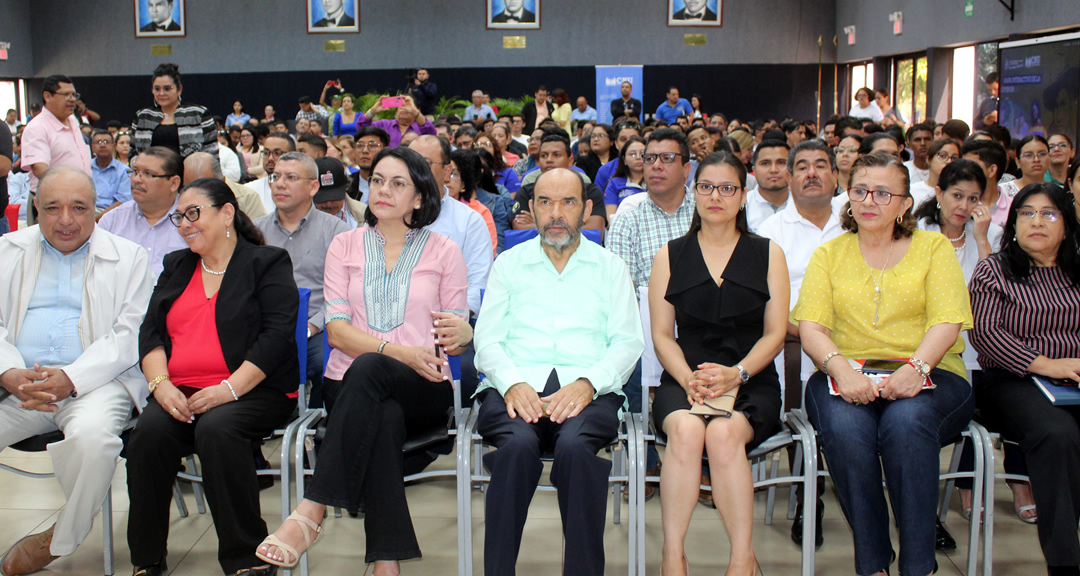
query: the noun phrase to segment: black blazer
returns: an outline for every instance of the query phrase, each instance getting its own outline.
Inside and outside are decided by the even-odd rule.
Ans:
[[[718,20],[717,13],[707,8],[706,7],[701,21],[708,22],[715,22]],[[686,9],[684,8],[673,15],[672,20],[686,20]]]
[[[141,32],[158,32],[157,27],[155,23],[151,22],[145,26],[140,29]],[[173,21],[166,27],[165,27],[164,31],[181,31],[181,27],[177,22]]]
[[[536,19],[535,14],[527,10],[522,9],[522,16],[518,23],[535,23]],[[505,23],[509,22],[508,14],[504,9],[504,11],[494,16],[491,21],[493,23]]]
[[[536,127],[537,115],[537,110],[535,101],[531,101],[524,106],[522,112],[523,118],[525,125],[523,132],[525,134],[531,135]],[[546,103],[549,119],[554,110],[554,105],[549,99]]]
[[[321,19],[312,26],[315,27],[350,27],[355,25],[355,20],[346,14],[340,20],[338,24],[334,24],[327,18]]]
[[[216,311],[216,323],[226,365],[232,373],[247,359],[266,374],[266,379],[258,385],[287,393],[296,392],[300,378],[295,337],[299,298],[290,257],[284,249],[268,246],[256,246],[240,238],[219,289]],[[156,284],[139,336],[140,359],[159,346],[163,346],[167,356],[171,356],[172,347],[166,324],[167,312],[184,291],[199,268],[200,257],[188,248],[165,255],[163,263],[164,269]]]

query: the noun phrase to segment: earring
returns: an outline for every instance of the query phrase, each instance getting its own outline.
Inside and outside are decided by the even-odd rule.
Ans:
[[[746,204],[742,204],[741,206],[740,204],[740,211],[744,211],[746,208]]]
[[[903,220],[903,215],[896,217],[896,223],[897,225],[901,225]]]
[[[226,236],[227,238],[231,238],[231,233],[229,228],[227,228],[226,232]]]
[[[937,202],[936,204],[936,208],[940,209],[941,207],[940,202]]]
[[[1014,234],[1013,241],[1016,242],[1018,240],[1016,236]]]
[[[417,210],[418,210],[422,207],[420,205],[416,205],[414,209]]]
[[[851,208],[849,206],[846,212],[849,217],[853,217],[853,213]]]

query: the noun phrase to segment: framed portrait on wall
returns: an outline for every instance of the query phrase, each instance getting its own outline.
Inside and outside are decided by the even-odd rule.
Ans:
[[[540,29],[540,0],[486,0],[486,20],[488,29]]]
[[[668,26],[699,26],[720,27],[722,23],[722,8],[723,0],[668,0]]]
[[[134,12],[135,36],[141,38],[176,37],[186,37],[185,0],[134,0]]]
[[[359,0],[305,0],[307,4],[307,33],[359,33]]]

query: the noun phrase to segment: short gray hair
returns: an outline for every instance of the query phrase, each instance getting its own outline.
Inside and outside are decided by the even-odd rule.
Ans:
[[[55,166],[46,170],[42,175],[39,181],[37,196],[40,197],[41,190],[54,178],[65,174],[80,177],[88,186],[92,195],[91,204],[96,205],[97,196],[95,183],[91,177],[81,170],[70,166]]]
[[[281,156],[278,160],[278,164],[287,161],[293,161],[298,162],[302,165],[302,169],[305,177],[314,178],[318,178],[318,168],[316,162],[311,157],[306,154],[298,152],[290,152]]]

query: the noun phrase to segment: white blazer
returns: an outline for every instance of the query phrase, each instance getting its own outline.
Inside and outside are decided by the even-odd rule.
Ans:
[[[85,265],[79,334],[83,352],[73,363],[63,368],[78,393],[84,394],[115,380],[127,389],[136,406],[141,410],[146,404],[148,388],[139,365],[139,331],[154,287],[147,252],[135,243],[95,227]],[[42,233],[37,225],[0,236],[0,261],[6,280],[0,279],[0,373],[15,368],[28,368],[15,344],[34,290],[42,259]]]

